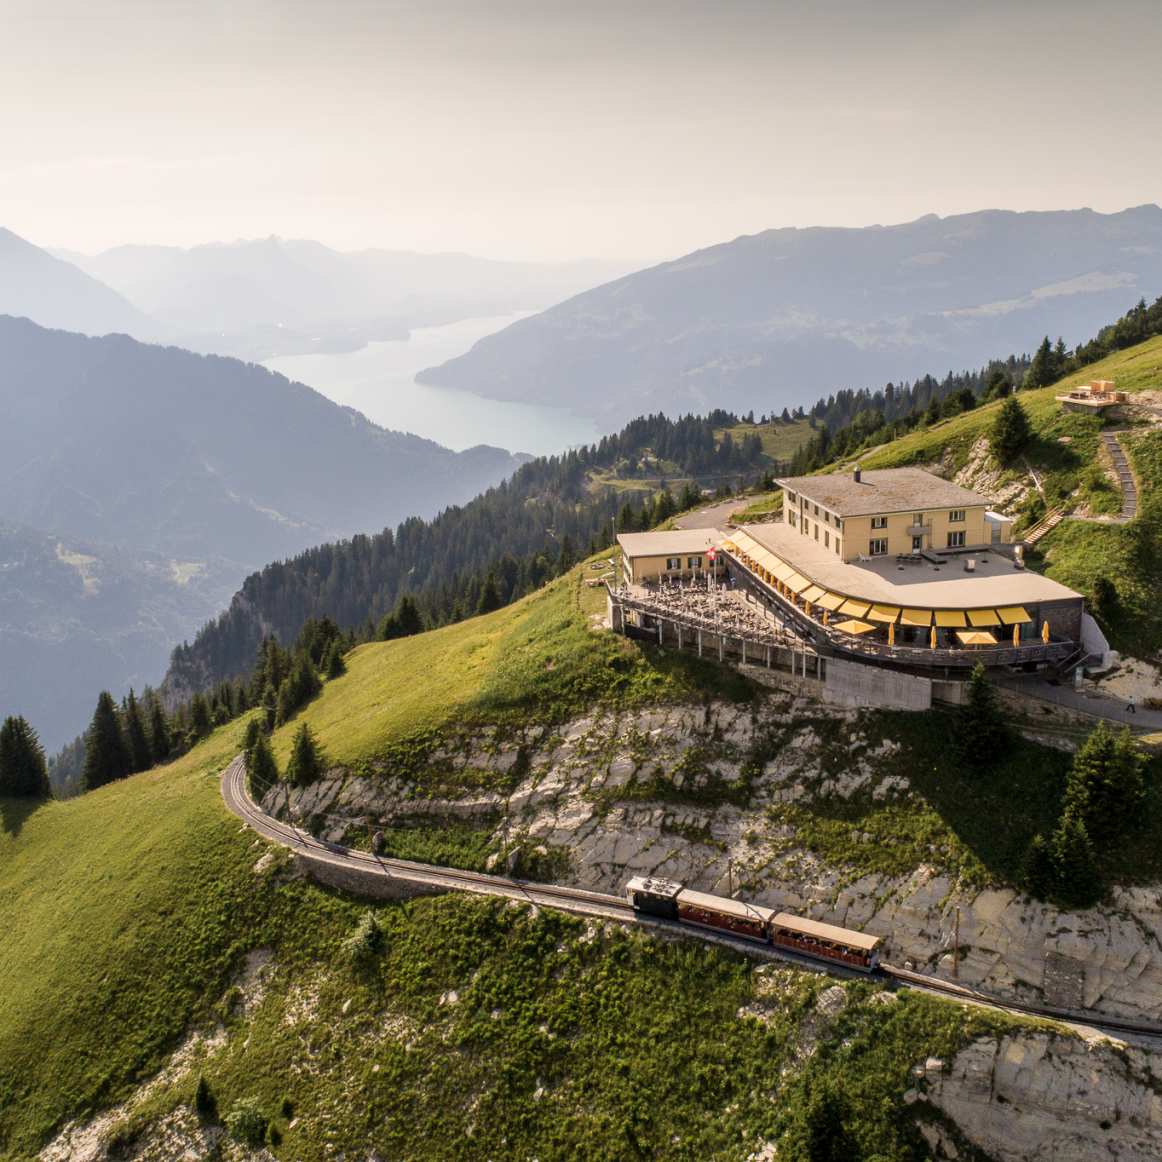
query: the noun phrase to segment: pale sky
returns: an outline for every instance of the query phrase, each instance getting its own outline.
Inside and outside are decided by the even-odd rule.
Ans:
[[[577,0],[315,0],[0,0],[0,223],[39,244],[91,251],[125,242],[191,243],[270,235],[314,238],[333,246],[465,251],[496,257],[658,259],[771,226],[887,223],[989,207],[1118,209],[1162,198],[1162,4],[1157,0],[796,0]]]

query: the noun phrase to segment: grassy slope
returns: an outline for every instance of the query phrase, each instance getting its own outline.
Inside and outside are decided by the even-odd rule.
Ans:
[[[796,450],[815,434],[808,420],[804,419],[789,424],[773,423],[767,425],[740,423],[730,428],[717,430],[715,434],[719,441],[724,433],[728,431],[736,444],[741,442],[746,436],[757,433],[761,440],[764,453],[774,461],[788,461]]]
[[[1162,432],[1141,430],[1123,436],[1138,475],[1140,487],[1140,518],[1127,525],[1104,525],[1086,521],[1064,521],[1038,545],[1039,559],[1032,562],[1056,579],[1090,596],[1096,577],[1107,575],[1117,584],[1120,606],[1103,615],[1113,646],[1139,656],[1162,648],[1162,610],[1157,601],[1162,569]],[[1113,355],[1049,388],[1021,393],[1020,398],[1037,433],[1025,456],[1042,476],[1050,505],[1064,502],[1067,510],[1087,504],[1092,512],[1118,511],[1121,495],[1109,487],[1096,467],[1101,421],[1096,417],[1063,413],[1054,398],[1066,388],[1098,378],[1115,379],[1118,388],[1132,392],[1148,389],[1162,390],[1162,341],[1161,337]],[[932,463],[946,457],[955,468],[966,462],[973,444],[987,433],[1000,404],[995,403],[898,439],[859,458],[866,468]]]
[[[157,1070],[186,1031],[226,1021],[229,1039],[199,1062],[224,1112],[239,1098],[256,1097],[272,1117],[289,1100],[297,1124],[281,1116],[281,1158],[318,1159],[343,1151],[423,1158],[514,1156],[617,1158],[628,1156],[744,1157],[756,1139],[789,1132],[805,1086],[824,1078],[844,1091],[861,1156],[924,1157],[908,1109],[900,1103],[910,1065],[930,1053],[949,1054],[970,1037],[998,1027],[996,1020],[915,996],[885,1007],[866,985],[849,985],[850,1006],[804,1070],[794,1064],[795,1029],[826,980],[787,972],[772,1000],[760,1000],[770,981],[737,955],[610,930],[592,941],[579,920],[451,896],[376,909],[388,933],[388,952],[367,977],[345,968],[338,948],[364,908],[296,879],[284,885],[252,868],[265,847],[227,815],[218,798],[216,773],[236,749],[242,728],[234,723],[171,766],[29,814],[9,808],[0,842],[0,990],[0,1155],[26,1158],[64,1121],[116,1103]],[[231,1005],[229,983],[248,949],[273,949],[274,973],[262,1001],[244,1015]],[[194,1073],[157,1088],[124,1133],[192,1100]],[[738,1008],[765,1003],[769,1024],[736,1017]],[[460,993],[455,1006],[441,1003],[450,988]]]
[[[390,752],[392,747],[416,741],[449,722],[557,719],[600,701],[627,706],[653,701],[697,697],[712,692],[735,698],[749,697],[749,686],[730,671],[689,656],[643,647],[613,635],[590,633],[587,617],[604,609],[604,588],[588,589],[582,582],[594,572],[582,567],[506,609],[408,639],[360,646],[348,659],[348,673],[325,687],[322,696],[274,736],[276,755],[285,762],[297,724],[308,721],[332,762],[349,765]]]

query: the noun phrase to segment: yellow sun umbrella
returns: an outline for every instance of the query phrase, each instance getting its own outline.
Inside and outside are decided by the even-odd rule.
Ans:
[[[933,625],[930,632],[930,644],[931,648],[935,649],[937,645],[937,630],[935,625]]]
[[[1014,624],[1012,631],[1012,643],[1014,647],[1019,646],[1020,640],[1020,624]]]
[[[1047,619],[1043,624],[1041,636],[1043,641],[1048,644],[1050,640],[1050,628]]]
[[[890,647],[894,647],[895,641],[895,625],[893,621],[888,624],[888,643]]]

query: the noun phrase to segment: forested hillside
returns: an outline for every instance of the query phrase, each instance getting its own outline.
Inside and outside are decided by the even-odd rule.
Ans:
[[[227,611],[200,632],[193,643],[176,648],[165,684],[171,695],[181,695],[250,670],[261,637],[271,633],[289,644],[308,618],[329,616],[346,629],[377,623],[405,593],[416,597],[430,623],[455,620],[484,606],[493,608],[535,588],[570,565],[593,544],[608,544],[626,496],[608,483],[611,472],[633,483],[647,460],[649,471],[668,473],[670,481],[686,480],[687,505],[699,497],[692,484],[708,479],[723,487],[754,479],[773,466],[756,435],[739,441],[715,438],[715,430],[737,423],[737,416],[717,413],[671,421],[660,415],[634,421],[619,434],[603,438],[598,444],[524,464],[513,476],[465,505],[449,508],[433,520],[409,519],[397,528],[311,549],[288,561],[275,563],[249,577]],[[595,473],[607,484],[595,487]]]

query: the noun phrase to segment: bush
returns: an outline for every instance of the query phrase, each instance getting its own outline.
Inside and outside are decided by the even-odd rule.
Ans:
[[[378,919],[373,911],[369,910],[363,914],[351,935],[344,940],[341,947],[342,955],[352,966],[361,971],[365,971],[371,968],[386,949],[386,938]]]
[[[238,1100],[224,1119],[226,1129],[234,1139],[248,1146],[259,1147],[263,1145],[266,1139],[269,1119],[262,1113],[258,1099],[253,1097]]]

